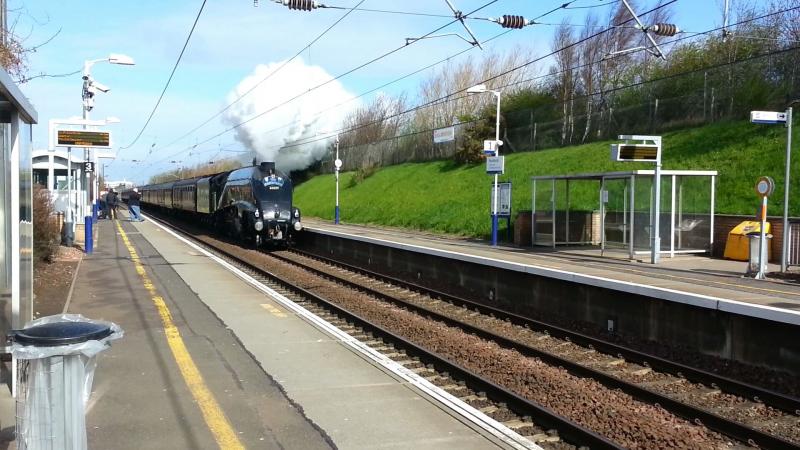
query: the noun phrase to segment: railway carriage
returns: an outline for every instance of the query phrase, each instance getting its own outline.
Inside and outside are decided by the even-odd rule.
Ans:
[[[274,163],[262,162],[261,164],[212,175],[140,187],[142,205],[147,208],[157,208],[170,214],[186,216],[192,219],[196,219],[221,232],[229,234],[252,246],[259,246],[266,243],[286,246],[302,228],[300,210],[292,205],[293,186],[290,177],[276,169]]]

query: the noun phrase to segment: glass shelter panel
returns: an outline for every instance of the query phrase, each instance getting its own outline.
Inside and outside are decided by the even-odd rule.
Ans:
[[[603,227],[605,243],[605,247],[609,249],[620,248],[628,248],[630,238],[631,222],[631,197],[630,193],[631,187],[630,177],[622,178],[605,179],[603,183],[604,187],[604,193],[602,193],[604,204],[604,214]]]
[[[676,206],[674,245],[675,251],[688,251],[709,250],[711,243],[711,222],[711,189],[712,177],[686,176],[676,176],[676,194],[675,198]]]
[[[533,230],[533,243],[536,245],[553,245],[553,239],[554,214],[553,203],[553,180],[536,180],[534,183],[533,208],[534,213]]]

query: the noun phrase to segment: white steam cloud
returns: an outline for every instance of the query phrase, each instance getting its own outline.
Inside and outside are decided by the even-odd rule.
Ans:
[[[256,85],[255,89],[227,110],[224,117],[226,122],[233,126],[271,109],[316,86],[329,81],[326,85],[316,89],[291,102],[261,116],[236,129],[236,139],[255,154],[260,161],[274,161],[279,169],[286,171],[303,169],[322,158],[328,150],[328,140],[293,146],[297,142],[320,138],[319,134],[338,129],[349,109],[345,107],[335,108],[316,117],[317,112],[349,100],[354,97],[337,81],[330,81],[333,77],[320,67],[306,65],[300,58],[290,62],[266,81],[256,86],[262,80],[281,66],[283,62],[258,65],[252,74],[243,79],[227,99],[230,103]]]

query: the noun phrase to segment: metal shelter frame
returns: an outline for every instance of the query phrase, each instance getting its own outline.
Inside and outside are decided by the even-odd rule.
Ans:
[[[622,224],[619,224],[624,246],[627,250],[629,259],[633,259],[638,255],[651,253],[652,241],[646,250],[636,250],[636,244],[636,181],[637,177],[648,177],[652,179],[655,175],[656,170],[636,170],[629,171],[564,175],[531,176],[532,186],[531,245],[545,245],[554,248],[559,245],[599,245],[601,257],[609,247],[606,232],[606,219],[609,181],[624,180],[628,183],[624,187]],[[669,246],[666,250],[662,244],[659,253],[673,257],[677,254],[704,253],[711,251],[714,241],[714,226],[716,182],[718,171],[670,170],[661,170],[661,179],[670,179]],[[683,248],[682,242],[683,232],[690,231],[697,223],[685,223],[683,216],[683,189],[676,187],[678,177],[710,177],[709,208],[709,238],[707,248]],[[570,239],[570,181],[595,181],[599,183],[599,190],[596,197],[599,205],[599,239]],[[537,214],[537,183],[546,183],[550,185],[550,196],[547,210],[540,208],[539,213],[546,211],[550,214]],[[562,235],[565,239],[558,240],[559,233],[557,217],[559,194],[557,181],[564,181],[566,186],[562,195],[566,203],[563,208],[564,222]],[[653,184],[651,181],[649,213],[649,224],[642,228],[648,231],[655,228],[654,199]],[[537,228],[547,228],[549,217],[550,233],[538,232],[545,237],[537,237]]]

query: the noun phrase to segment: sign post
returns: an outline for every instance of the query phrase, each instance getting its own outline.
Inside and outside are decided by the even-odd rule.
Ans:
[[[786,272],[788,264],[788,246],[789,226],[788,222],[789,208],[790,172],[792,137],[792,114],[793,110],[790,106],[785,112],[759,111],[751,111],[751,122],[761,124],[785,124],[787,131],[787,139],[785,160],[784,199],[784,205],[782,226],[783,232],[781,255],[781,272]]]
[[[756,192],[762,199],[760,214],[760,236],[759,245],[758,266],[758,270],[755,276],[756,279],[764,279],[766,272],[766,261],[764,260],[765,252],[767,210],[768,198],[774,191],[775,183],[771,177],[764,176],[758,179],[755,188]]]
[[[653,212],[650,225],[651,237],[651,264],[659,263],[661,246],[660,231],[661,173],[662,140],[661,136],[625,135],[619,135],[618,139],[625,140],[625,144],[611,144],[611,161],[630,162],[651,162],[655,164],[654,178],[653,182],[654,187]],[[633,143],[629,141],[642,141],[639,143]]]

